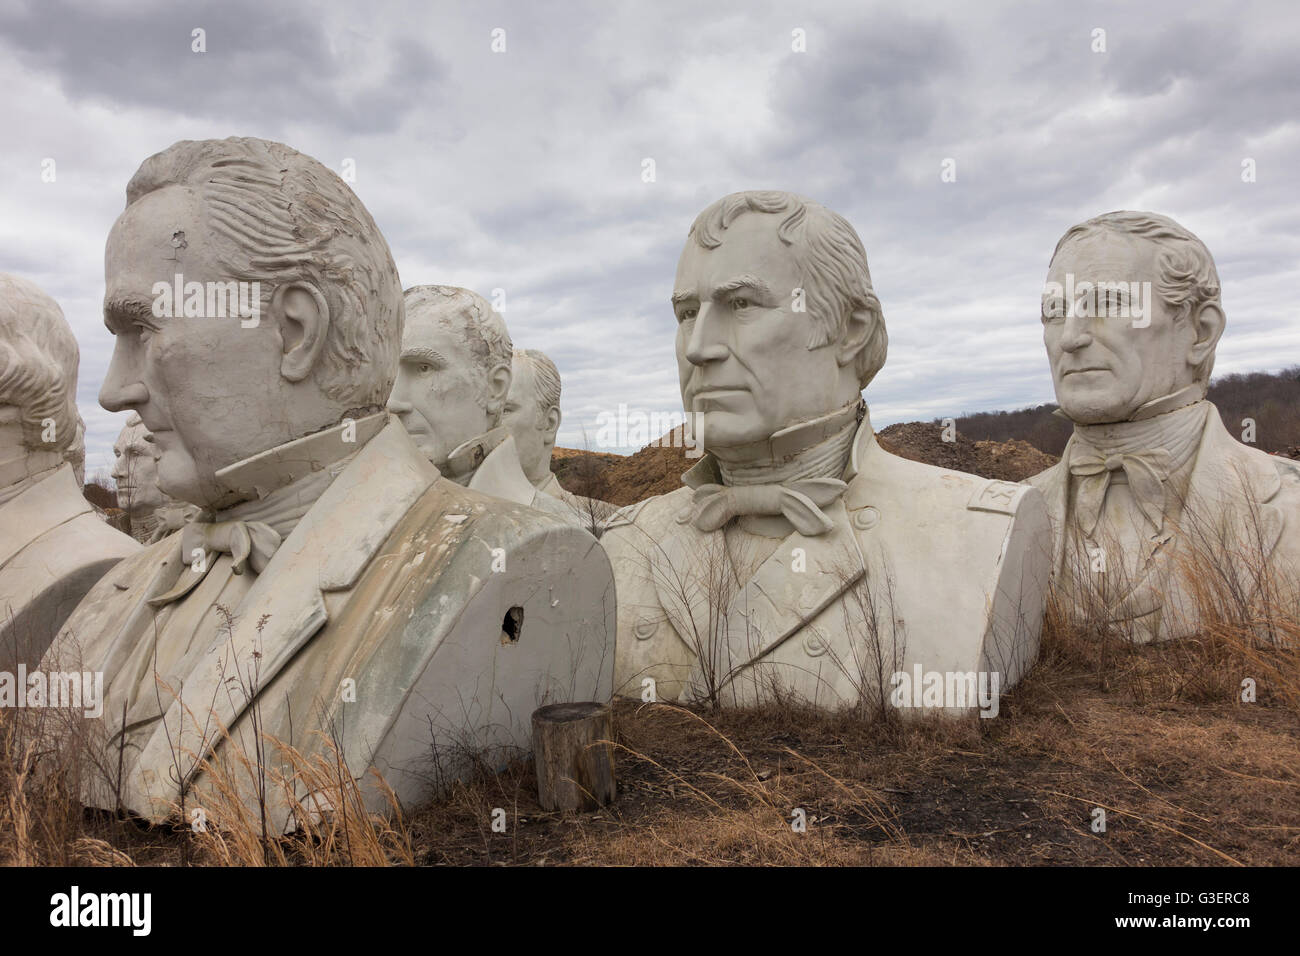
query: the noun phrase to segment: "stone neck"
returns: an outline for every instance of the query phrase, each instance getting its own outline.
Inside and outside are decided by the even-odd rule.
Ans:
[[[327,472],[335,474],[342,469],[334,466],[349,459],[378,433],[388,420],[387,412],[380,412],[354,420],[346,420],[337,425],[266,450],[221,469],[216,474],[217,481],[230,491],[227,496],[207,511],[219,513],[232,510],[243,504],[266,499],[279,489],[288,487],[313,474]]]
[[[779,430],[766,441],[739,448],[732,447],[711,452],[717,464],[723,485],[779,484],[799,479],[842,476],[848,464],[857,430],[865,411],[865,402],[859,399],[829,414]]]
[[[56,451],[19,449],[23,452],[20,457],[0,462],[0,505],[15,498],[24,491],[53,474],[63,462],[62,454]]]
[[[446,463],[438,469],[449,479],[463,486],[467,486],[482,463],[505,439],[510,434],[506,426],[498,426],[459,445],[449,453]]]
[[[377,434],[388,420],[387,413],[382,412],[354,421],[346,422],[262,452],[219,471],[216,477],[237,495],[235,502],[202,511],[196,518],[200,521],[253,521],[268,524],[285,538],[363,446]]]
[[[1092,425],[1075,424],[1074,434],[1082,442],[1093,448],[1104,457],[1147,452],[1156,449],[1164,449],[1170,454],[1170,472],[1177,470],[1193,456],[1199,445],[1207,415],[1214,412],[1214,407],[1209,401],[1200,400],[1152,416],[1120,423]]]

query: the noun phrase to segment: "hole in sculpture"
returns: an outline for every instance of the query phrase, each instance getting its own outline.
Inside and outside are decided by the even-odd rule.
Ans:
[[[519,606],[510,607],[504,616],[502,624],[502,644],[517,643],[521,632],[523,619],[523,608]]]

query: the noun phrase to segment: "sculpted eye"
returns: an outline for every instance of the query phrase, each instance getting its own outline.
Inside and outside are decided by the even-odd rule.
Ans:
[[[424,375],[428,375],[433,371],[433,367],[430,364],[424,363],[418,367],[419,374]]]
[[[751,303],[747,298],[741,296],[732,299],[732,308],[737,311],[749,308]]]
[[[679,314],[679,321],[684,322],[694,320],[698,314],[698,308],[688,307],[682,310]]]

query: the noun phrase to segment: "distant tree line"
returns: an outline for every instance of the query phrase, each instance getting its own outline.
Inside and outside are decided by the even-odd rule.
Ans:
[[[1300,366],[1293,366],[1276,373],[1254,372],[1223,375],[1211,382],[1208,397],[1217,407],[1228,431],[1241,441],[1247,429],[1246,420],[1253,420],[1255,428],[1254,446],[1266,451],[1300,457]],[[963,414],[956,421],[958,433],[972,440],[1023,440],[1048,453],[1060,456],[1071,434],[1072,423],[1053,413],[1058,407],[1054,402],[1017,410]]]

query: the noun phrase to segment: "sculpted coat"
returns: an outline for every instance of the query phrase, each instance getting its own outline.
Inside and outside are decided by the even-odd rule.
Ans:
[[[91,592],[64,628],[58,653],[105,671],[108,770],[85,795],[88,804],[110,808],[119,793],[123,806],[155,822],[170,816],[179,797],[176,778],[187,782],[189,806],[202,805],[212,776],[197,766],[205,757],[237,779],[244,774],[232,741],[246,754],[254,753],[255,728],[310,755],[324,752],[323,734],[331,736],[377,810],[385,803],[364,770],[377,768],[403,802],[420,798],[434,780],[434,750],[469,743],[490,749],[527,743],[531,710],[547,701],[602,698],[609,694],[614,594],[607,558],[589,535],[529,509],[516,507],[441,478],[396,421],[387,420],[304,514],[223,622],[201,580],[177,602],[154,607],[149,602],[196,577],[181,554],[182,530],[122,563]],[[232,555],[210,552],[207,578],[218,585],[229,576]],[[201,626],[182,620],[182,601],[204,605]],[[275,826],[288,822],[293,807],[273,792]],[[312,459],[304,444],[327,436],[311,436],[279,459]],[[123,734],[122,705],[129,707]]]
[[[1228,433],[1214,404],[1204,401],[1204,423],[1198,432],[1184,491],[1173,486],[1167,491],[1163,526],[1146,525],[1140,553],[1134,556],[1135,574],[1119,584],[1119,593],[1109,595],[1108,619],[1124,626],[1127,636],[1142,642],[1185,636],[1196,631],[1200,620],[1196,582],[1208,559],[1229,576],[1244,595],[1256,595],[1266,569],[1273,569],[1271,585],[1293,590],[1300,567],[1300,463],[1244,445]],[[1065,588],[1088,588],[1087,579],[1100,577],[1087,569],[1086,542],[1078,535],[1071,492],[1080,480],[1071,476],[1071,467],[1080,454],[1080,437],[1073,435],[1058,464],[1028,480],[1045,494],[1054,532],[1053,568]]]
[[[14,672],[20,663],[33,670],[61,626],[88,591],[115,564],[140,550],[135,541],[101,521],[76,484],[71,464],[62,465],[0,506],[0,621],[0,670]]]
[[[790,534],[752,575],[738,580],[727,554],[724,531],[701,532],[689,520],[695,486],[718,481],[715,460],[708,454],[684,476],[685,488],[622,509],[610,519],[601,540],[613,564],[619,590],[616,693],[640,697],[646,678],[653,678],[658,699],[698,698],[711,690],[729,705],[754,704],[770,696],[774,683],[823,708],[889,696],[891,674],[901,671],[998,671],[1003,689],[1019,679],[1035,657],[1047,575],[1048,522],[1042,497],[1032,489],[905,460],[883,450],[865,418],[857,431],[842,498],[825,510],[835,527],[825,535]],[[711,614],[710,589],[725,601],[725,611]]]

